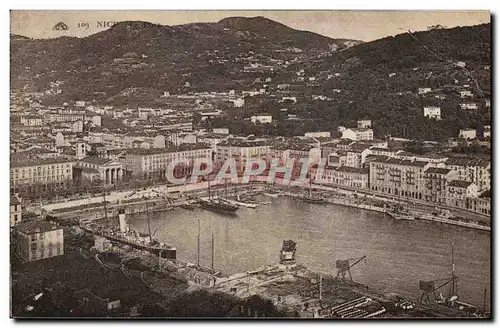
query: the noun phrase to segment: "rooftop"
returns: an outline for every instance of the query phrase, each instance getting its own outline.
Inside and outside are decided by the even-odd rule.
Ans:
[[[451,170],[451,169],[435,167],[431,167],[427,169],[424,173],[441,174],[448,174]]]
[[[33,221],[21,223],[15,226],[16,229],[21,232],[25,234],[33,234],[43,232],[51,231],[59,229],[56,225],[48,221],[42,220],[35,220],[37,221]]]
[[[72,160],[64,158],[49,158],[45,159],[35,158],[26,158],[11,156],[11,168],[22,167],[30,166],[45,165],[57,164],[64,163],[68,163],[68,164],[72,163]]]
[[[472,183],[472,182],[460,180],[453,180],[449,182],[448,186],[452,187],[465,188],[469,187]]]
[[[486,167],[489,165],[489,161],[479,158],[452,158],[454,157],[447,159],[445,163],[448,165],[465,166],[477,166]]]

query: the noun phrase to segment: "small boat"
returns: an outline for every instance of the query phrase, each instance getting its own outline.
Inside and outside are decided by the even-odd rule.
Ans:
[[[243,207],[252,208],[250,209],[255,209],[257,206],[257,204],[248,203],[240,201],[230,200],[232,199],[219,198],[220,200],[233,205],[237,205]]]
[[[278,198],[279,194],[277,192],[276,194],[270,193],[263,193],[263,195],[274,198]]]
[[[189,204],[183,204],[179,206],[180,208],[188,210],[192,210],[191,211],[195,209],[195,207],[193,205]]]
[[[304,197],[303,200],[305,202],[315,204],[325,204],[326,202],[324,198],[318,197]]]
[[[410,215],[409,212],[407,212],[395,210],[396,211],[387,211],[387,214],[393,218],[397,220],[402,220],[411,221],[415,220],[415,216]]]

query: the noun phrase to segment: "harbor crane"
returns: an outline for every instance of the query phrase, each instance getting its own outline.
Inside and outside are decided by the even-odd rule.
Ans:
[[[428,281],[419,281],[419,289],[423,291],[418,303],[424,304],[424,300],[428,304],[436,303],[439,300],[445,301],[441,297],[437,298],[436,291],[448,285],[449,285],[449,295],[447,300],[451,302],[455,301],[457,298],[457,284],[458,278],[455,271],[454,250],[454,241],[451,245],[452,255],[451,272],[451,276],[445,278]],[[438,284],[436,287],[436,282]]]
[[[454,275],[451,277],[429,281],[420,281],[419,286],[423,292],[419,300],[419,303],[424,304],[424,303],[429,304],[435,303],[439,300],[442,300],[442,297],[438,297],[436,293],[438,290],[444,287],[450,283],[449,301],[456,299],[456,287],[458,278]]]
[[[338,269],[337,278],[338,279],[346,280],[346,274],[348,274],[350,282],[351,281],[353,281],[350,269],[360,262],[364,259],[365,261],[365,266],[366,264],[366,255],[357,258],[353,258],[345,260],[337,260],[336,263],[336,268]]]

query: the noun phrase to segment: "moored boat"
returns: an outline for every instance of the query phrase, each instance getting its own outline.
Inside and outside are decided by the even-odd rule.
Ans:
[[[216,200],[200,200],[199,205],[203,208],[209,210],[217,211],[234,213],[235,212],[239,209],[239,206],[222,201]]]

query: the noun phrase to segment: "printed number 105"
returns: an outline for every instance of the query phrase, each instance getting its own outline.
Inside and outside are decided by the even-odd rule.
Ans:
[[[87,29],[89,28],[89,23],[87,22],[82,22],[77,24],[78,28],[82,28]]]

